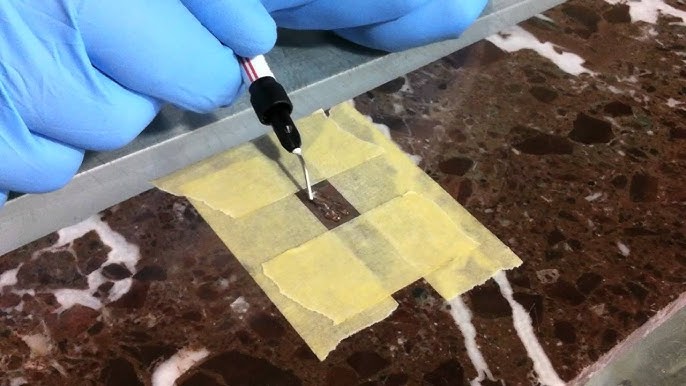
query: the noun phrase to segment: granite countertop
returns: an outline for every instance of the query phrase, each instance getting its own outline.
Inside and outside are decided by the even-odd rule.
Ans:
[[[490,281],[447,304],[422,280],[394,294],[400,306],[390,317],[343,341],[323,363],[318,360],[188,202],[154,189],[109,209],[83,223],[48,236],[0,258],[0,385],[165,385],[176,379],[179,385],[467,385],[488,367],[493,378],[481,380],[480,385],[529,385],[562,379],[569,382],[686,291],[686,206],[686,6],[681,0],[631,2],[574,0],[354,99],[357,109],[388,128],[391,137],[468,210],[525,261],[521,267],[507,273],[508,282]],[[518,304],[530,317],[512,322]],[[514,290],[511,300],[501,294],[508,285]]]

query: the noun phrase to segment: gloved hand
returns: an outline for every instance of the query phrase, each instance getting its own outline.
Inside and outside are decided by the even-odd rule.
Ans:
[[[276,26],[259,0],[100,0],[96,1],[74,0],[35,1],[31,0],[1,0],[0,5],[0,161],[0,206],[5,201],[8,191],[33,193],[56,190],[70,180],[81,164],[84,150],[108,150],[121,147],[131,141],[154,117],[163,103],[170,103],[198,112],[207,112],[233,101],[242,87],[241,71],[234,53],[250,57],[270,51],[276,39]]]
[[[294,29],[308,29],[331,30],[342,37],[361,45],[385,51],[399,51],[435,42],[457,37],[473,23],[487,5],[487,0],[352,0],[345,1],[334,0],[261,0],[279,27]]]

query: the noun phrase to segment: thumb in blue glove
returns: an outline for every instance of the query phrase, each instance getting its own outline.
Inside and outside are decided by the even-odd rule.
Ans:
[[[278,26],[293,29],[307,29],[332,30],[342,37],[361,45],[385,51],[399,51],[435,42],[458,37],[474,22],[487,4],[487,0],[392,0],[380,1],[358,0],[341,1],[337,0],[261,0],[274,18]]]
[[[361,45],[380,50],[394,52],[421,46],[440,41],[457,38],[477,19],[484,9],[489,0],[432,0],[426,4],[397,19],[382,23],[352,28],[340,29],[335,32],[342,37]]]
[[[328,30],[364,26],[396,19],[427,3],[430,0],[385,0],[381,1],[359,0],[342,1],[338,0],[261,0],[265,7],[280,27],[293,29]]]
[[[62,0],[43,2],[7,0],[0,3],[0,158],[0,198],[5,199],[8,190],[31,193],[55,190],[67,183],[81,165],[84,149],[107,150],[121,147],[133,139],[154,117],[162,104],[169,103],[198,112],[206,112],[231,103],[242,89],[242,77],[235,53],[242,56],[252,56],[270,51],[276,38],[276,25],[258,0],[231,1],[125,0],[92,1]]]

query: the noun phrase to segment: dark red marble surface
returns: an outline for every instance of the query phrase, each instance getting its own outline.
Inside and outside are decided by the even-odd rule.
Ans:
[[[630,22],[627,6],[588,0],[575,0],[546,13],[556,24],[535,18],[521,25],[543,41],[549,41],[586,59],[585,66],[597,74],[572,76],[529,49],[508,54],[486,40],[354,99],[359,110],[389,127],[393,138],[409,153],[422,157],[420,166],[522,258],[523,266],[508,273],[517,301],[530,312],[537,337],[561,378],[570,380],[686,290],[686,238],[684,234],[686,190],[686,106],[667,101],[686,101],[685,27],[671,24],[678,19],[663,17],[654,25]],[[98,310],[78,305],[61,312],[52,290],[67,288],[82,289],[88,286],[85,276],[102,266],[110,249],[93,231],[78,239],[69,251],[34,253],[56,243],[56,233],[1,257],[0,274],[20,266],[15,285],[0,290],[0,385],[22,378],[30,385],[150,385],[154,368],[182,348],[207,348],[209,358],[179,378],[179,385],[464,385],[477,375],[465,349],[464,340],[444,301],[421,280],[394,295],[401,305],[389,318],[343,341],[323,363],[319,361],[187,201],[153,189],[103,212],[102,219],[116,232],[141,249],[135,272],[118,263],[102,268],[106,280],[96,292],[106,305]],[[478,343],[494,376],[508,385],[536,384],[532,361],[513,329],[512,310],[492,280],[462,296],[472,312]],[[131,291],[115,302],[104,301],[117,282],[132,279]],[[33,352],[22,338],[33,335],[47,337],[44,353]],[[674,8],[686,10],[682,2],[668,1]]]

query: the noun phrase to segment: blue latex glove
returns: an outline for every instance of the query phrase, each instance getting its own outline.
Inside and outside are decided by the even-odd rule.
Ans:
[[[56,0],[46,1],[24,0],[1,0],[0,5],[0,160],[0,204],[6,199],[7,191],[35,193],[58,189],[70,180],[81,164],[84,150],[108,150],[118,148],[130,142],[155,116],[162,104],[169,103],[198,112],[207,112],[231,103],[242,89],[241,71],[234,53],[243,56],[252,56],[270,51],[276,39],[276,25],[259,0],[145,0]]]
[[[385,0],[381,1],[361,0],[261,0],[275,20],[278,26],[293,29],[309,29],[332,30],[342,37],[361,45],[385,51],[399,51],[435,42],[458,37],[473,23],[483,10],[488,0]]]

